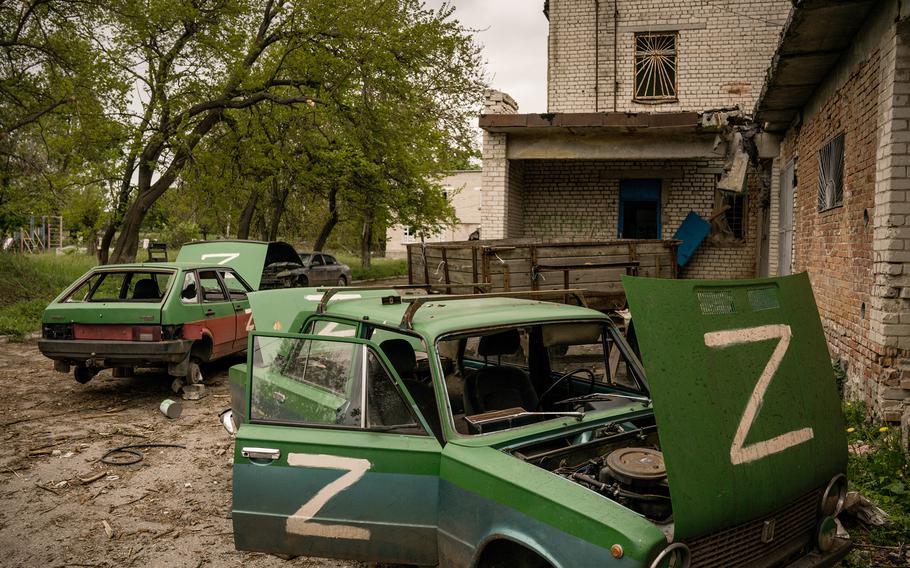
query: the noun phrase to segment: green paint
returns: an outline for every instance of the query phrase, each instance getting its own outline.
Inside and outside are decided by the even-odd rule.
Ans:
[[[691,538],[765,514],[821,486],[846,467],[846,445],[843,420],[824,336],[807,275],[801,274],[778,279],[730,281],[659,280],[627,277],[623,280],[642,350],[667,467],[674,512],[676,538]],[[716,344],[731,340],[729,330],[758,329],[775,333],[789,326],[792,338],[763,396],[757,384],[781,339],[775,337],[721,346]],[[752,422],[746,413],[751,395],[762,399]],[[737,429],[746,433],[742,451],[735,445]],[[776,444],[762,444],[779,437]]]

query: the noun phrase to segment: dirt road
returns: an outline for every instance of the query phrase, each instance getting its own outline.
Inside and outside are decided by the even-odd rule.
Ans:
[[[199,401],[182,401],[183,415],[172,421],[157,411],[162,400],[175,397],[167,377],[147,370],[132,378],[114,379],[108,370],[81,386],[69,375],[54,372],[50,361],[41,356],[34,343],[0,345],[0,448],[0,566],[166,566],[339,567],[359,564],[302,558],[286,561],[269,555],[239,552],[234,549],[230,516],[232,441],[217,421],[217,413],[229,406],[227,370],[237,359],[205,367],[209,395]],[[138,443],[180,444],[186,447],[143,449],[144,460],[128,467],[100,464],[100,458],[111,448]]]

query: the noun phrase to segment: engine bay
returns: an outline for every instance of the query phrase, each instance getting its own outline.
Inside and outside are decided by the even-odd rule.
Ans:
[[[672,523],[672,510],[666,470],[653,417],[644,417],[610,424],[572,436],[510,448],[509,452],[517,458],[557,474],[596,492],[636,512],[658,524]]]

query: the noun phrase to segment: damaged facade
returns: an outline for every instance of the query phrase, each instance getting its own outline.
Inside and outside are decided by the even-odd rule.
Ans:
[[[910,126],[910,9],[897,0],[840,2],[805,0],[792,10],[754,114],[762,130],[780,137],[780,153],[776,156],[773,199],[780,202],[780,274],[806,270],[810,276],[831,353],[846,371],[848,395],[863,400],[881,418],[898,421],[910,401],[910,174]]]
[[[790,7],[788,0],[739,3],[734,11],[694,1],[667,2],[631,0],[551,0],[544,5],[549,22],[548,112],[519,115],[517,103],[505,93],[490,91],[480,125],[484,130],[482,238],[522,237],[555,240],[580,240],[630,238],[672,238],[691,210],[706,220],[715,219],[712,233],[680,273],[683,278],[743,278],[776,272],[776,256],[767,253],[777,247],[776,211],[770,211],[771,161],[777,150],[755,134],[745,114],[752,110]],[[742,191],[720,191],[719,184]]]

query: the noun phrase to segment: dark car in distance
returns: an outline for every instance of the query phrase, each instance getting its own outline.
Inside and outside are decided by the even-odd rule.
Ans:
[[[348,286],[352,280],[352,273],[349,266],[340,262],[331,255],[320,252],[297,251],[303,266],[302,275],[298,277],[298,286],[320,286],[324,285],[341,286]]]

